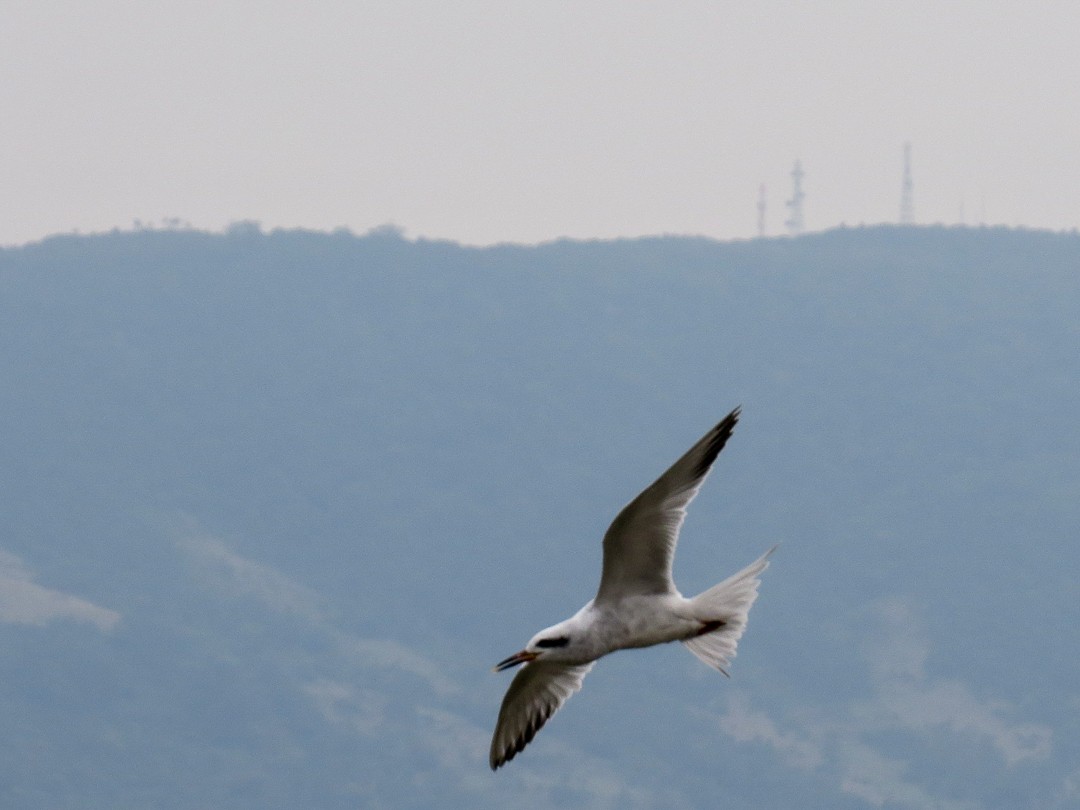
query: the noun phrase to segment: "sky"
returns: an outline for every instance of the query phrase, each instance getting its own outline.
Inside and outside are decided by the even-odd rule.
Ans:
[[[904,142],[911,142],[916,223],[1000,224],[1061,230],[1080,226],[1080,52],[1080,3],[959,0],[933,3],[837,2],[494,2],[232,1],[4,0],[0,48],[0,245],[22,244],[58,232],[90,232],[172,222],[214,230],[248,219],[269,227],[366,230],[393,223],[411,237],[444,238],[475,244],[673,233],[732,239],[757,235],[759,189],[765,185],[767,234],[783,233],[794,161],[803,163],[807,230],[896,221],[899,217]]]

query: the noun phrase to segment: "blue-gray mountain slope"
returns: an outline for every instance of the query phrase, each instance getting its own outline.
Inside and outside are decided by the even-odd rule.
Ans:
[[[1080,800],[1080,591],[1080,388],[1080,236],[1003,230],[876,228],[737,243],[675,238],[474,249],[395,236],[272,232],[243,227],[221,235],[167,231],[60,237],[0,252],[0,729],[0,805],[13,808],[534,807],[1070,807]],[[602,533],[617,510],[709,425],[739,404],[744,417],[686,522],[675,569],[680,588],[693,594],[780,542],[728,681],[673,647],[603,661],[585,689],[512,766],[491,776],[484,755],[504,683],[489,666],[596,590]]]

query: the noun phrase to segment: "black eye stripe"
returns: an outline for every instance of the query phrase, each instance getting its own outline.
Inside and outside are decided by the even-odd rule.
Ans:
[[[570,640],[569,637],[564,636],[562,637],[542,639],[536,642],[537,647],[544,648],[549,648],[564,647],[568,645]]]

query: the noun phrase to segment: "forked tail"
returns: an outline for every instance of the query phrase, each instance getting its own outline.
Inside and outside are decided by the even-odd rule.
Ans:
[[[735,657],[737,645],[745,629],[749,611],[758,595],[759,576],[769,565],[768,558],[776,548],[775,546],[757,560],[739,572],[690,600],[693,615],[703,622],[702,633],[683,640],[688,649],[703,662],[726,675],[730,660]]]

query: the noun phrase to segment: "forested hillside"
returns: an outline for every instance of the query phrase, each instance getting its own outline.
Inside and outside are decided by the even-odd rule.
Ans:
[[[1080,235],[996,229],[872,228],[730,243],[678,237],[479,248],[404,238],[389,228],[366,234],[273,231],[240,224],[221,234],[177,230],[60,236],[0,253],[0,802],[8,808],[705,807],[1073,808],[1080,800],[1080,541]],[[708,588],[779,542],[729,681],[672,646],[603,659],[582,689],[507,769],[490,774],[485,749],[507,678],[488,670],[538,630],[576,611],[596,590],[602,532],[620,507],[737,404],[744,416],[686,520],[675,575],[685,594]]]

